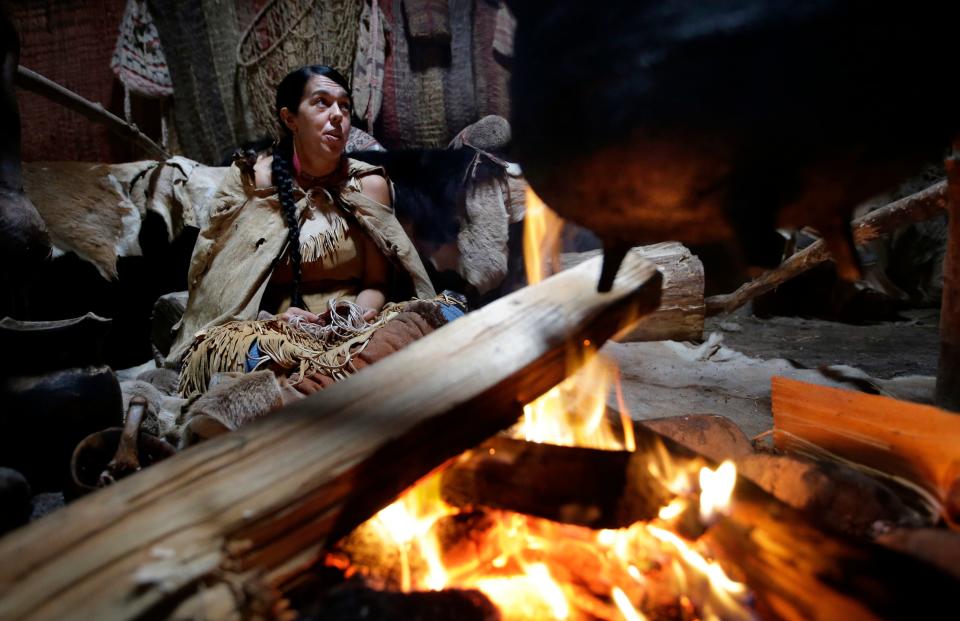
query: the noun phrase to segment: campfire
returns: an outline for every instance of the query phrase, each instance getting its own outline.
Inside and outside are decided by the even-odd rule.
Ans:
[[[695,537],[727,508],[736,480],[735,466],[729,461],[714,469],[693,461],[676,465],[665,453],[649,461],[649,473],[673,494],[652,518],[618,528],[588,528],[578,506],[557,507],[571,519],[555,521],[511,510],[509,498],[493,499],[501,508],[494,508],[457,491],[461,464],[498,462],[496,447],[476,448],[426,477],[336,545],[325,561],[370,588],[407,593],[453,589],[478,591],[495,605],[501,619],[512,621],[541,620],[752,619],[751,598],[746,586],[730,578],[713,559],[708,546]],[[632,423],[622,398],[615,363],[592,349],[588,340],[581,351],[586,360],[570,360],[570,368],[580,370],[523,408],[523,419],[503,435],[525,442],[614,451],[634,451],[636,447]],[[558,266],[557,243],[563,222],[530,192],[528,196],[524,243],[529,283],[536,283]],[[613,389],[617,394],[620,417],[611,420],[606,402]],[[506,457],[504,466],[514,467]]]
[[[476,460],[478,450],[489,460],[497,460],[496,448],[479,448],[424,479],[340,542],[326,560],[370,587],[404,592],[475,589],[491,600],[503,620],[523,620],[752,619],[751,596],[744,585],[731,579],[712,558],[708,545],[677,533],[684,530],[698,533],[726,509],[737,477],[730,461],[716,468],[662,467],[670,461],[652,460],[649,471],[677,496],[659,509],[657,517],[618,529],[593,529],[504,510],[460,503],[451,505],[445,492],[460,461]],[[616,369],[609,360],[597,354],[577,373],[524,408],[523,420],[506,434],[523,441],[618,451],[634,449],[630,423],[618,429],[607,416],[606,397]]]

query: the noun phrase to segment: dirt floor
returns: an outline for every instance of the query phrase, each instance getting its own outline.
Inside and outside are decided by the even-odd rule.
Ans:
[[[870,325],[855,325],[811,319],[789,317],[755,318],[745,310],[731,316],[710,318],[705,324],[705,333],[716,332],[723,334],[725,345],[748,356],[765,359],[784,358],[808,368],[816,368],[822,365],[846,364],[858,368],[875,377],[886,379],[906,375],[936,375],[939,344],[938,333],[939,309],[919,309],[902,312],[903,321],[881,323]]]
[[[702,344],[669,342],[641,343],[608,343],[603,350],[620,364],[626,405],[635,420],[698,413],[720,414],[734,421],[751,437],[773,428],[770,406],[770,378],[779,375],[830,386],[870,392],[921,402],[931,402],[939,348],[937,332],[938,314],[934,309],[905,312],[901,321],[859,326],[812,319],[780,317],[761,320],[742,310],[736,314],[707,321]]]

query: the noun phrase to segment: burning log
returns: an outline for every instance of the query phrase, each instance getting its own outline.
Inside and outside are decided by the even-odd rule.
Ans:
[[[745,582],[755,593],[760,617],[774,619],[919,619],[949,606],[957,580],[913,558],[860,539],[840,534],[818,524],[818,516],[802,513],[778,501],[749,480],[739,478],[727,513],[705,528],[695,517],[697,502],[691,499],[674,526],[692,538],[700,534],[734,580]],[[443,497],[450,503],[491,506],[594,527],[626,527],[634,520],[654,519],[676,494],[677,475],[697,469],[707,461],[678,444],[638,425],[635,452],[607,451],[537,444],[498,436],[462,457],[443,473]],[[508,479],[504,463],[513,463]]]
[[[585,338],[599,344],[659,303],[660,275],[650,263],[629,256],[610,293],[598,294],[599,258],[506,297],[435,332],[385,360],[318,394],[246,427],[190,449],[110,487],[94,493],[0,541],[0,558],[18,559],[0,568],[0,619],[127,619],[169,615],[172,610],[217,609],[222,619],[261,602],[265,609],[277,609],[276,593],[314,562],[324,544],[352,530],[412,483],[447,460],[515,421],[521,406],[559,383],[568,372],[568,348],[579,349]]]
[[[680,341],[698,341],[702,339],[705,312],[704,299],[704,274],[702,262],[684,246],[676,241],[631,248],[630,253],[652,262],[659,268],[664,278],[660,306],[653,312],[641,319],[629,333],[615,339],[622,342],[673,340]],[[601,250],[578,253],[568,253],[561,256],[561,267],[567,269],[589,259],[600,255]]]
[[[772,382],[772,404],[777,448],[817,454],[824,451],[850,461],[865,465],[893,477],[899,477],[921,487],[936,498],[947,520],[955,527],[960,521],[960,454],[957,447],[960,436],[960,416],[934,407],[901,401],[885,397],[825,387],[775,376]]]

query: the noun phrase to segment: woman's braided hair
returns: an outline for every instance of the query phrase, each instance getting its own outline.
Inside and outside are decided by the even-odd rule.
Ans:
[[[295,113],[299,108],[305,86],[311,77],[315,75],[325,76],[344,88],[350,95],[350,89],[347,81],[336,69],[323,65],[308,65],[295,70],[285,76],[277,87],[275,109],[280,129],[280,139],[273,151],[272,172],[272,183],[277,188],[279,200],[288,228],[288,246],[293,278],[292,283],[291,306],[307,309],[301,293],[302,270],[302,260],[299,241],[300,231],[294,197],[293,172],[293,134],[283,121],[280,112],[284,107]]]

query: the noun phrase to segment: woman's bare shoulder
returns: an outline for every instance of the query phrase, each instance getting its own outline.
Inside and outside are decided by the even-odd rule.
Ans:
[[[384,205],[391,205],[391,195],[389,183],[385,177],[379,174],[374,173],[362,176],[360,180],[363,194],[372,199]]]
[[[272,178],[272,167],[273,155],[261,155],[258,159],[254,166],[256,188],[266,188],[273,185]]]

